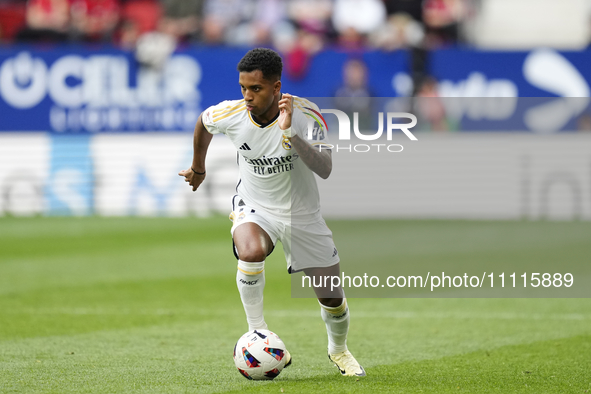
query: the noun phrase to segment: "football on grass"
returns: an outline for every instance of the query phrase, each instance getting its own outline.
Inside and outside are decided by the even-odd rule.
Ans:
[[[271,380],[278,376],[285,366],[286,360],[286,348],[282,340],[274,333],[268,330],[255,330],[245,333],[237,342],[234,349],[234,362],[239,372],[246,378],[252,380]]]

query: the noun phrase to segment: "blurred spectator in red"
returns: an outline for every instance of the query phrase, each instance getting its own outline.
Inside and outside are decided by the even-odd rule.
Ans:
[[[361,49],[365,43],[365,37],[369,34],[377,30],[386,21],[386,9],[384,3],[380,0],[335,0],[332,21],[335,29],[339,35],[339,45],[348,49]]]
[[[64,41],[68,39],[69,18],[70,6],[68,0],[28,0],[26,8],[26,27],[17,34],[17,40],[22,41]]]
[[[21,0],[0,0],[0,41],[9,41],[15,37],[18,33],[26,27],[26,4]]]
[[[121,15],[122,22],[119,32],[119,41],[120,45],[130,50],[134,50],[136,59],[144,69],[144,73],[149,68],[153,77],[157,78],[170,56],[176,48],[179,41],[183,39],[188,32],[188,25],[182,22],[189,22],[181,17],[177,20],[169,15],[181,15],[183,10],[188,12],[190,8],[182,8],[196,3],[188,0],[180,4],[169,1],[163,5],[170,8],[164,9],[164,13],[168,12],[169,16],[164,15],[161,3],[155,0],[128,0],[123,5]],[[187,14],[188,19],[192,17]]]
[[[284,69],[288,76],[294,79],[299,79],[305,76],[305,75],[308,70],[311,58],[322,49],[323,45],[322,39],[318,35],[301,30],[298,30],[296,34],[296,38],[289,47],[289,49],[279,47],[284,54]]]
[[[107,41],[111,41],[119,19],[120,5],[118,0],[71,0],[71,18],[72,32],[74,39],[78,39],[91,42]]]
[[[332,13],[332,0],[293,0],[288,2],[285,10],[286,14],[283,21],[273,27],[272,34],[272,43],[284,56],[284,69],[288,77],[295,79],[304,77],[308,69],[311,57],[323,48],[328,36],[332,35],[332,28],[330,20]]]
[[[134,49],[136,45],[138,38],[142,35],[152,31],[156,30],[161,20],[168,20],[161,17],[162,12],[160,2],[156,0],[128,0],[123,3],[120,14],[120,24],[116,36],[116,42],[125,49]]]

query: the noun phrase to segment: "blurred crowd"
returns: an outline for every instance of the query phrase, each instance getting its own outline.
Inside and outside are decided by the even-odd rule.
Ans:
[[[349,98],[370,97],[372,92],[367,85],[367,68],[358,54],[367,49],[390,51],[401,49],[411,49],[411,76],[414,87],[412,95],[422,95],[426,74],[426,57],[430,49],[454,45],[462,41],[462,24],[475,14],[475,7],[481,0],[0,0],[0,42],[36,43],[76,42],[110,44],[135,52],[136,58],[142,65],[159,70],[176,48],[186,45],[229,46],[266,46],[275,48],[283,55],[285,72],[288,77],[297,79],[305,76],[314,55],[327,47],[349,53],[350,60],[343,70],[343,85],[335,95]]]
[[[153,41],[160,45],[177,45],[185,43],[234,46],[272,46],[291,57],[292,72],[305,68],[306,58],[325,47],[336,47],[350,50],[377,48],[390,51],[402,48],[415,47],[432,48],[453,44],[461,39],[460,25],[472,12],[471,5],[474,0],[0,0],[0,39],[5,42],[56,41],[107,42],[133,49],[144,41]]]

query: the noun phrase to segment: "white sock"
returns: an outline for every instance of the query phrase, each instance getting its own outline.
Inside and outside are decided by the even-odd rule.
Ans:
[[[346,300],[345,298],[339,307],[330,307],[320,304],[321,308],[321,316],[326,325],[328,337],[328,350],[329,354],[336,354],[347,350],[347,346],[346,343],[350,320],[349,316],[349,312]]]
[[[267,329],[267,325],[264,320],[263,313],[263,292],[265,283],[264,270],[264,262],[245,262],[238,259],[237,286],[241,297],[250,331],[257,329]]]

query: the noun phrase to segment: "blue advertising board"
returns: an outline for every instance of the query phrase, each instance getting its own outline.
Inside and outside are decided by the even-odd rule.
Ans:
[[[177,50],[160,71],[139,66],[132,52],[112,47],[64,46],[36,47],[38,46],[0,46],[0,131],[74,133],[165,131],[191,131],[201,110],[224,100],[241,98],[236,67],[246,48],[200,47],[187,47]],[[439,96],[443,98],[447,113],[462,131],[494,130],[548,132],[577,129],[579,123],[591,123],[589,104],[591,80],[591,51],[563,52],[547,49],[514,52],[473,50],[453,48],[433,51],[429,54],[428,73],[437,79]],[[409,51],[390,52],[370,51],[354,54],[327,49],[312,57],[305,73],[297,79],[284,72],[282,91],[305,97],[332,97],[343,82],[343,68],[349,58],[360,58],[366,63],[368,70],[368,89],[375,97],[397,97],[412,93]],[[580,122],[583,117],[589,117],[589,122]]]
[[[453,48],[431,52],[428,71],[438,82],[439,95],[446,98],[444,102],[461,124],[460,129],[471,131],[529,131],[541,133],[547,133],[559,131],[571,131],[583,128],[591,121],[590,97],[591,89],[591,51],[563,52],[547,48],[540,48],[529,51],[506,52],[502,51],[485,51]]]
[[[60,133],[75,132],[176,131],[192,130],[199,113],[208,106],[227,100],[241,98],[236,67],[246,50],[233,48],[188,48],[177,51],[167,62],[162,70],[140,67],[131,52],[111,47],[53,46],[49,48],[21,46],[0,47],[0,131],[51,131]],[[351,55],[327,50],[312,59],[308,70],[301,78],[293,79],[284,74],[282,90],[299,96],[316,97],[332,96],[342,82],[343,65]],[[408,62],[406,52],[383,53],[379,52],[368,52],[360,55],[372,70],[368,81],[376,95],[395,96],[395,91],[390,82],[395,74],[406,71]]]

